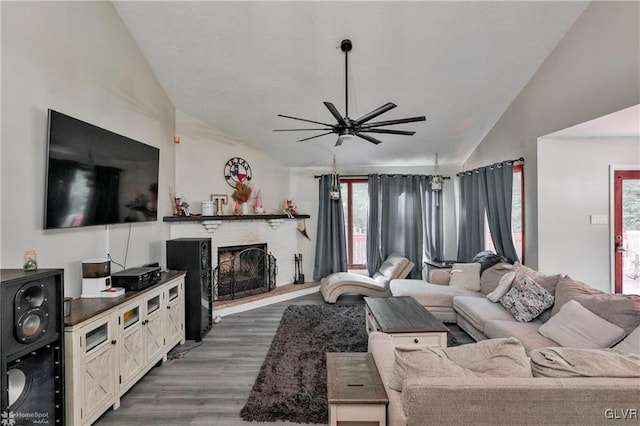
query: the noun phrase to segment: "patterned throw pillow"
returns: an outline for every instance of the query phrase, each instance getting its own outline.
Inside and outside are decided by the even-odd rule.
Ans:
[[[524,322],[530,322],[554,304],[554,296],[528,276],[524,276],[518,282],[514,282],[510,290],[500,299],[500,303],[519,321]]]

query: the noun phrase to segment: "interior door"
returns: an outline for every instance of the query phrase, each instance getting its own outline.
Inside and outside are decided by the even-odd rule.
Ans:
[[[614,172],[614,223],[615,293],[640,294],[640,170],[619,170]]]

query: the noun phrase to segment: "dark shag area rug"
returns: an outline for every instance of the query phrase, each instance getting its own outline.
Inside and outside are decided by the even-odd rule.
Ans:
[[[363,305],[293,305],[286,308],[267,355],[251,391],[247,402],[240,412],[241,418],[246,421],[259,421],[263,422],[284,421],[303,423],[328,423],[328,407],[326,381],[326,352],[367,352],[367,336],[365,328],[365,313]],[[450,346],[456,345],[450,333]]]
[[[269,350],[247,401],[239,415],[246,421],[258,421],[267,422],[280,420],[301,423],[328,423],[328,409],[326,381],[326,361],[325,352],[367,352],[367,334],[365,328],[365,315],[364,306],[336,305],[293,305],[286,308]]]

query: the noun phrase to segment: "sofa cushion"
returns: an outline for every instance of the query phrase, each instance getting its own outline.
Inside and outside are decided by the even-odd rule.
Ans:
[[[470,263],[481,263],[481,268],[480,273],[482,274],[484,271],[497,264],[507,262],[509,260],[502,256],[497,254],[490,250],[486,250],[478,253],[471,259]]]
[[[630,334],[640,326],[640,295],[627,295],[619,294],[604,293],[597,294],[578,296],[574,299],[587,309],[604,319],[623,328],[626,334]]]
[[[559,281],[563,277],[559,274],[553,275],[546,275],[532,269],[526,266],[519,263],[513,264],[516,272],[516,276],[514,278],[514,282],[519,282],[524,276],[528,276],[535,281],[549,292],[550,294],[555,295],[556,287]]]
[[[584,349],[551,347],[533,350],[530,355],[533,374],[536,377],[623,377],[636,378],[640,377],[640,355],[606,349]]]
[[[544,324],[540,327],[539,332],[543,335],[566,347],[581,348],[608,348],[621,340],[625,334],[623,329],[598,316],[584,307],[576,301],[572,300],[563,305],[558,314],[554,315]]]
[[[466,288],[473,291],[480,291],[480,271],[481,265],[478,263],[454,263],[450,272],[451,276],[449,285],[453,287],[459,287]]]
[[[514,321],[513,316],[503,307],[499,304],[496,304],[483,297],[472,297],[458,296],[453,299],[453,305],[456,312],[463,317],[475,328],[484,334],[484,328],[486,321],[496,319],[501,320]]]
[[[528,276],[524,276],[520,281],[514,283],[509,291],[500,299],[500,303],[519,321],[528,322],[534,319],[554,304],[554,296],[552,295],[535,281]]]
[[[604,292],[579,281],[574,280],[570,277],[565,275],[559,281],[557,285],[555,295],[556,299],[553,307],[551,313],[552,316],[558,313],[562,306],[569,301],[574,299],[579,296],[582,296],[598,294],[604,294]]]
[[[485,336],[493,339],[498,338],[513,337],[519,340],[523,345],[527,353],[534,349],[552,346],[558,346],[558,344],[542,335],[537,331],[542,324],[541,320],[536,320],[526,323],[519,322],[512,319],[511,321],[497,320],[490,320],[485,323],[484,332]]]
[[[502,277],[506,274],[514,271],[514,266],[508,263],[498,263],[482,272],[480,278],[480,291],[486,295],[494,291],[499,284]]]
[[[391,281],[390,288],[393,296],[412,296],[423,306],[428,307],[432,306],[453,307],[453,298],[456,296],[463,296],[483,298],[482,294],[464,288],[438,285],[429,283],[425,281],[408,279],[397,279]]]
[[[386,259],[374,275],[375,280],[377,273],[385,277],[389,280],[398,278],[402,275],[402,278],[406,277],[414,265],[410,260],[394,253],[391,253]]]
[[[419,376],[424,377],[532,377],[528,358],[520,342],[513,338],[486,340],[481,342],[449,348],[438,348],[414,346],[400,346],[395,348],[395,362],[389,384],[390,389],[401,391],[403,382],[406,378]]]
[[[613,347],[613,349],[623,351],[631,352],[640,355],[640,326],[628,335],[618,344]]]
[[[496,303],[509,291],[516,273],[512,271],[501,277],[498,285],[493,291],[486,295],[486,298],[492,302]]]

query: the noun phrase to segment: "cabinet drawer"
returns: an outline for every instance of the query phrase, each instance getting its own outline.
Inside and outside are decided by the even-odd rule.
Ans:
[[[410,345],[433,347],[439,347],[446,348],[447,340],[447,332],[441,332],[439,333],[415,334],[392,334],[396,346],[412,346]]]

